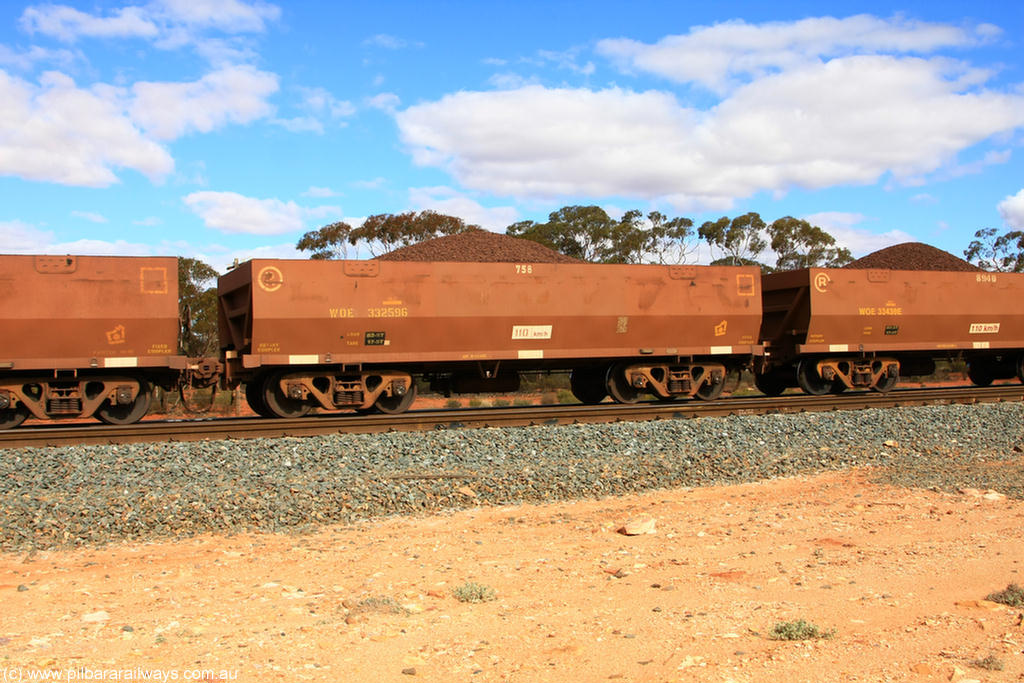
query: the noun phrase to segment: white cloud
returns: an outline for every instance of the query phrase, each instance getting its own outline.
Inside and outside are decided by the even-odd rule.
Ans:
[[[98,84],[90,89],[79,89],[69,76],[55,72],[43,73],[38,86],[0,71],[0,102],[5,103],[0,113],[0,175],[15,175],[26,179],[102,188],[118,181],[113,168],[133,168],[157,182],[173,170],[175,162],[162,146],[146,137],[124,113],[120,90]]]
[[[816,63],[823,57],[836,57],[876,52],[929,53],[944,47],[964,47],[987,41],[998,34],[999,28],[985,24],[974,27],[973,31],[962,27],[897,18],[882,19],[867,14],[840,19],[829,17],[810,18],[799,21],[753,24],[737,21],[694,27],[687,35],[669,35],[652,45],[629,39],[601,40],[596,50],[628,70],[649,72],[680,83],[698,83],[717,92],[724,92],[749,79]]]
[[[761,78],[739,88],[716,106],[702,110],[681,105],[672,93],[656,91],[558,89],[533,86],[498,92],[460,92],[396,113],[401,135],[417,164],[443,167],[468,188],[524,198],[550,199],[562,196],[619,196],[667,200],[680,209],[728,209],[734,199],[761,191],[784,192],[793,187],[815,189],[844,184],[872,184],[888,173],[902,182],[936,170],[976,143],[1024,125],[1024,93],[1004,94],[977,88],[975,74],[950,60],[871,56],[854,56],[813,63]]]
[[[5,45],[0,44],[0,66],[13,68],[22,71],[27,71],[35,67],[36,63],[47,62],[57,64],[66,67],[82,57],[75,52],[65,49],[53,50],[33,45],[25,51],[16,51]]]
[[[133,221],[133,224],[146,227],[152,227],[163,224],[163,220],[158,217],[150,216],[145,218]]]
[[[202,218],[206,226],[228,233],[241,233],[263,235],[281,234],[303,230],[306,218],[321,218],[342,213],[340,207],[324,206],[309,208],[302,207],[292,201],[285,202],[275,198],[267,199],[252,198],[233,192],[202,191],[189,194],[183,198],[184,203],[195,213]]]
[[[431,210],[461,218],[467,223],[479,225],[485,229],[497,232],[504,232],[505,228],[518,220],[518,212],[515,207],[486,207],[448,187],[433,187],[410,188],[409,192],[410,204],[418,210]]]
[[[383,177],[378,177],[368,180],[360,180],[352,182],[352,186],[360,189],[373,190],[379,190],[387,185],[387,179]]]
[[[356,108],[350,101],[336,99],[326,88],[312,88],[304,87],[299,89],[303,96],[303,106],[310,111],[325,115],[335,119],[351,116],[356,112]]]
[[[1024,230],[1024,188],[1014,195],[1006,197],[1003,201],[998,204],[998,210],[1005,223],[1010,227],[1017,230]]]
[[[916,237],[904,231],[895,229],[880,233],[874,233],[856,226],[864,221],[866,217],[862,214],[841,212],[822,212],[802,217],[813,225],[819,226],[835,238],[838,245],[849,249],[855,258],[895,244],[918,241]]]
[[[325,198],[338,196],[338,193],[328,187],[311,186],[306,191],[302,193],[302,196],[318,198]]]
[[[323,124],[316,118],[309,116],[301,116],[286,119],[278,118],[269,119],[269,123],[282,127],[290,132],[297,133],[310,132],[318,134],[324,134],[324,129]]]
[[[266,99],[278,89],[278,77],[274,74],[262,71],[247,65],[225,66],[193,82],[137,82],[132,87],[134,98],[130,107],[132,119],[156,138],[167,140],[175,139],[191,131],[208,132],[229,123],[247,123],[272,114],[273,108]]]
[[[71,216],[98,224],[107,223],[108,219],[104,216],[96,212],[80,211],[76,210],[71,212]]]
[[[264,32],[267,21],[277,21],[280,17],[281,11],[279,7],[265,2],[242,2],[238,0],[158,0],[150,5],[155,14],[162,15],[172,22],[185,24],[189,26],[215,28],[228,33],[255,32]]]
[[[381,93],[366,99],[367,106],[391,113],[395,111],[401,102],[399,96],[393,93]]]
[[[416,42],[410,42],[404,39],[388,34],[377,34],[364,40],[363,45],[367,46],[378,47],[386,49],[397,50],[409,47],[422,47],[424,43]]]
[[[53,241],[54,236],[52,232],[39,230],[33,226],[22,221],[16,220],[12,221],[0,221],[0,253],[38,253]]]
[[[140,7],[128,7],[115,10],[108,16],[102,17],[91,15],[65,5],[42,5],[27,7],[20,18],[21,29],[31,34],[39,33],[53,37],[66,42],[72,42],[81,37],[110,38],[155,38],[159,32],[157,25],[147,16],[146,10]]]
[[[281,11],[277,6],[260,1],[248,2],[237,0],[155,0],[145,5],[127,7],[114,10],[105,16],[90,14],[68,6],[48,4],[32,6],[25,9],[19,21],[21,29],[31,34],[44,34],[65,42],[73,42],[81,38],[133,38],[153,40],[158,47],[174,48],[197,41],[196,32],[211,29],[231,34],[261,32],[265,30],[266,22],[279,20]]]

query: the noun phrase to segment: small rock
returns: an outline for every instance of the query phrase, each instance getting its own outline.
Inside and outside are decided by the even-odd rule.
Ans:
[[[401,670],[401,673],[405,675],[415,676],[416,675],[416,671],[415,667],[408,667]]]
[[[20,592],[24,592],[29,590],[29,587],[23,584],[21,584],[17,586],[17,591]]]
[[[984,493],[981,497],[983,500],[992,501],[1001,501],[1006,499],[1005,495],[990,489]]]
[[[913,672],[917,674],[929,676],[934,674],[934,670],[928,664],[924,663],[918,663],[911,666],[910,669]]]
[[[133,632],[134,630],[133,626],[128,625],[124,625],[121,630],[124,632]]]
[[[893,440],[889,439],[891,440],[884,440],[883,445],[889,448],[899,448],[899,444],[897,441]]]
[[[100,623],[109,620],[110,616],[106,611],[98,611],[92,613],[86,614],[82,616],[82,621],[89,623]]]
[[[657,521],[652,518],[638,518],[629,520],[622,526],[616,530],[619,534],[631,536],[656,533],[655,526]]]
[[[472,498],[476,498],[477,494],[468,486],[462,486],[457,489],[457,491],[464,496]]]

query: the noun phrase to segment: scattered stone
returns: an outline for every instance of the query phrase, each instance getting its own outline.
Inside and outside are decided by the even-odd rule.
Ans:
[[[83,615],[81,619],[85,622],[90,623],[101,623],[109,620],[110,616],[106,611],[98,611]]]
[[[124,625],[121,630],[124,632],[134,632],[134,628],[130,625]]]
[[[934,668],[925,663],[918,663],[911,666],[910,668],[912,672],[920,675],[931,676],[935,674]]]
[[[29,587],[28,586],[23,584],[19,584],[17,587],[17,591],[20,592],[24,592],[29,591]]]
[[[656,520],[652,518],[638,518],[629,520],[622,526],[617,529],[617,533],[628,536],[632,536],[656,533]]]
[[[883,445],[889,448],[899,448],[899,445],[897,441],[889,439],[889,440],[884,440]]]
[[[417,674],[415,667],[406,667],[401,670],[402,675],[416,676]]]

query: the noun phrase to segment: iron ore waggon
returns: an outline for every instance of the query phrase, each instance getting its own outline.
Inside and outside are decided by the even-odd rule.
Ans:
[[[793,385],[810,394],[838,393],[856,387],[885,392],[896,384],[900,376],[928,375],[935,371],[935,359],[965,358],[972,383],[984,386],[996,379],[1018,377],[1024,382],[1024,274],[941,271],[814,268],[768,274],[763,277],[763,319],[761,337],[766,347],[764,368],[754,377],[761,392],[775,396]]]
[[[94,417],[111,424],[126,424],[139,420],[149,408],[153,382],[173,386],[188,360],[177,353],[179,332],[177,258],[159,257],[0,255],[0,399],[0,428],[16,427],[30,415],[40,419]]]
[[[296,418],[312,409],[403,412],[416,397],[415,375],[428,379],[432,388],[445,393],[500,392],[518,389],[521,371],[571,371],[571,390],[582,402],[597,403],[609,396],[617,402],[634,402],[647,393],[665,400],[686,397],[713,398],[720,395],[727,372],[746,366],[762,351],[757,338],[761,321],[760,270],[749,267],[451,262],[254,260],[240,265],[219,279],[221,341],[229,386],[244,382],[248,401],[257,414]]]

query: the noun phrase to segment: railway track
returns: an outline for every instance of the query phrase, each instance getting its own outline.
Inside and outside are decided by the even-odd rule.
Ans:
[[[778,397],[729,397],[714,401],[648,402],[634,404],[568,405],[413,411],[400,415],[366,415],[316,416],[290,420],[277,420],[252,417],[146,421],[132,425],[115,427],[99,424],[31,425],[0,432],[0,449],[88,444],[111,444],[145,442],[264,438],[319,435],[335,433],[369,433],[491,427],[641,421],[703,417],[879,408],[937,404],[1024,401],[1024,384],[1011,384],[984,388],[969,387],[902,389],[883,394],[868,392],[847,393],[841,396],[812,396],[797,394]]]

